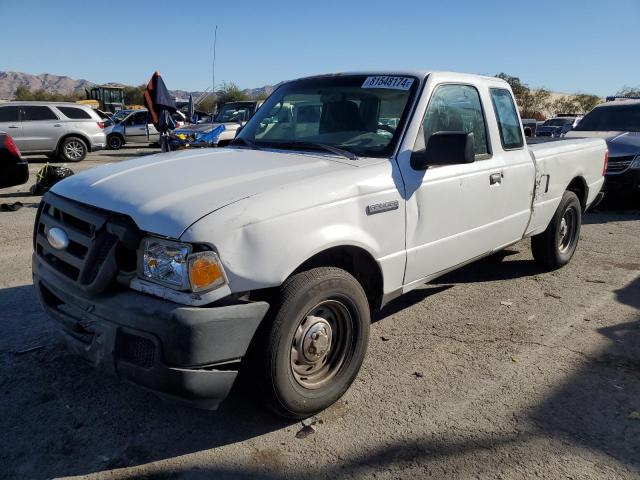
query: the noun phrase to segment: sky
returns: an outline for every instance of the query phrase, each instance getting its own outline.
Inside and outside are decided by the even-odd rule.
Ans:
[[[97,83],[116,82],[135,85],[147,82],[153,71],[160,70],[169,89],[203,90],[212,84],[213,29],[218,26],[214,82],[233,81],[242,88],[253,88],[307,75],[344,71],[390,69],[448,70],[491,75],[501,72],[520,77],[528,85],[566,93],[580,92],[611,95],[624,86],[640,86],[640,0],[571,0],[477,1],[349,0],[316,2],[308,0],[215,1],[63,0],[0,0],[0,10],[3,20],[0,32],[0,70],[55,74],[87,79]]]

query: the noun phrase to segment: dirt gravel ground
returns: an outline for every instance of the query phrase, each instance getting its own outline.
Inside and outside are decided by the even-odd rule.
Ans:
[[[57,477],[103,479],[164,478],[193,479],[438,478],[449,479],[640,479],[640,213],[634,209],[606,208],[586,215],[578,249],[572,263],[559,271],[545,272],[533,263],[528,242],[519,243],[501,254],[465,267],[394,302],[375,317],[367,360],[351,389],[338,403],[317,417],[316,432],[304,438],[295,437],[302,424],[276,419],[254,407],[250,387],[238,388],[216,413],[168,404],[139,389],[103,375],[66,351],[52,322],[43,315],[33,292],[30,269],[31,231],[38,199],[27,194],[26,186],[0,191],[0,203],[20,200],[26,206],[15,212],[0,212],[0,392],[0,478],[33,479]],[[90,160],[70,167],[77,170],[151,151],[147,149],[129,149],[90,156]],[[33,159],[34,173],[43,160]]]

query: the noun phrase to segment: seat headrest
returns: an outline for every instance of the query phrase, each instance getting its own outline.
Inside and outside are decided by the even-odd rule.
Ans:
[[[355,102],[347,100],[329,102],[324,104],[320,121],[319,133],[327,133],[347,131],[354,131],[363,130],[363,124],[358,106]]]

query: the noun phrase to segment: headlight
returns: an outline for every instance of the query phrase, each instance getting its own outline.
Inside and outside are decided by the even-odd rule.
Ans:
[[[174,288],[181,289],[188,288],[187,262],[187,258],[191,250],[190,245],[166,241],[158,239],[144,239],[143,244],[142,267],[141,272],[144,277],[154,281],[166,284]]]
[[[148,238],[143,240],[140,271],[142,277],[155,282],[163,284],[177,290],[185,290],[190,289],[194,292],[198,292],[215,289],[227,283],[227,279],[220,261],[216,253],[211,251],[192,253],[192,245],[160,239]]]
[[[640,155],[636,155],[629,168],[632,169],[640,169]]]

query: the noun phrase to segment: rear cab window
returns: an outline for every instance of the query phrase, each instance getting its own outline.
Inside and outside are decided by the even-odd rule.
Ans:
[[[45,106],[23,106],[22,108],[23,116],[22,121],[34,121],[53,120],[57,120],[58,118],[55,114],[49,107]]]
[[[65,115],[68,119],[92,119],[91,115],[83,109],[75,107],[61,106],[57,106],[56,108]]]
[[[498,124],[501,142],[503,149],[507,150],[523,148],[524,144],[521,129],[520,120],[511,94],[508,89],[492,88],[490,90],[493,106]]]

